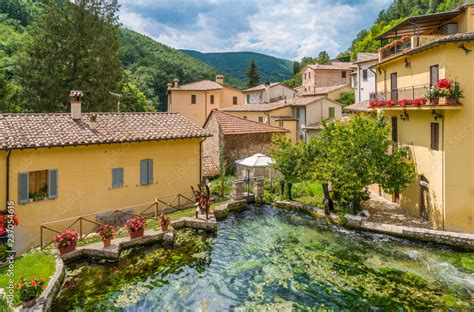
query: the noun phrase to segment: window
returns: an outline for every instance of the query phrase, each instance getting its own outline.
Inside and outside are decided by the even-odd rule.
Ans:
[[[362,73],[363,79],[365,81],[369,80],[368,79],[368,70],[366,69],[364,69]]]
[[[430,87],[434,86],[438,83],[439,77],[439,66],[437,65],[432,65],[434,66],[430,66]]]
[[[335,108],[333,107],[329,107],[329,112],[328,110],[329,116],[330,119],[334,119],[335,117]]]
[[[296,114],[295,118],[297,119],[300,119],[301,116],[299,107],[296,107],[295,110],[295,116]]]
[[[246,96],[246,100],[247,104],[250,104],[250,95],[247,94]]]
[[[18,178],[19,184],[18,193],[19,191],[19,203],[22,204],[31,202],[57,198],[58,194],[58,179],[57,170],[40,170],[42,171],[37,171],[22,173],[20,173]]]
[[[283,121],[279,121],[279,127],[282,128],[284,127],[284,122]]]
[[[113,168],[112,171],[112,188],[119,188],[124,186],[124,169],[122,168]]]
[[[210,95],[210,104],[214,104],[214,95]]]
[[[306,79],[307,74],[305,72],[304,75],[304,79]]]
[[[348,77],[347,76],[347,75],[346,71],[342,71],[341,73],[341,77],[344,78]]]
[[[439,124],[437,123],[431,123],[431,149],[434,150],[439,150]]]
[[[263,123],[263,118],[261,115],[259,118],[258,116],[258,121],[261,123]]]
[[[233,105],[237,105],[238,101],[238,100],[237,96],[234,96],[233,99]]]
[[[140,161],[140,185],[148,185],[153,183],[153,160],[151,159],[145,159]]]
[[[397,73],[392,73],[391,76],[391,99],[397,101],[398,101],[398,77]]]
[[[394,117],[391,117],[391,121],[392,137],[392,142],[394,143],[398,143],[398,120],[396,116],[392,116]]]
[[[196,104],[196,95],[192,94],[194,95],[191,95],[191,104]]]

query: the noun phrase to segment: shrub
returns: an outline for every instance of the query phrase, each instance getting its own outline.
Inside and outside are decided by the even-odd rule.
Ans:
[[[5,262],[9,254],[9,251],[11,251],[11,249],[8,244],[0,244],[0,262]]]
[[[54,240],[56,244],[57,248],[62,248],[67,247],[71,245],[76,242],[79,238],[79,233],[73,230],[69,229],[68,229],[54,237]]]
[[[18,281],[15,286],[16,286],[18,294],[20,300],[24,302],[29,301],[39,296],[45,286],[45,278],[39,278],[36,276],[32,278],[27,278],[20,276]]]
[[[6,212],[8,211],[1,211],[0,214],[0,236],[4,235],[8,226],[10,222],[9,221],[10,215]],[[14,226],[18,226],[19,224],[18,218],[16,213],[13,213],[13,217],[12,218]]]
[[[138,232],[142,230],[144,230],[145,218],[142,216],[134,216],[134,217],[126,221],[126,227],[129,232]]]

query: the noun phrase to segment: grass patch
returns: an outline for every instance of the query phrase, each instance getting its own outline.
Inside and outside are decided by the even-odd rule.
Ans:
[[[33,276],[44,277],[47,283],[55,271],[55,260],[53,255],[45,253],[39,252],[31,252],[15,259],[15,280],[21,275],[26,277]],[[7,276],[7,267],[2,267],[4,268],[0,268],[0,288],[7,288],[9,281],[9,276]]]

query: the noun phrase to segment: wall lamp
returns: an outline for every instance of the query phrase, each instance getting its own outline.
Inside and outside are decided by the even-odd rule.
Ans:
[[[433,118],[434,116],[435,121],[439,118],[444,118],[444,117],[443,115],[439,113],[434,110],[432,112]]]
[[[406,110],[404,110],[403,114],[400,115],[400,119],[404,121],[408,121],[409,120],[409,116]]]
[[[411,66],[411,61],[410,63],[406,57],[405,59],[405,66],[406,68],[410,68]]]

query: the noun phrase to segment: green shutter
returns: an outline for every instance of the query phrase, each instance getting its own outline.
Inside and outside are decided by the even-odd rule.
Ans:
[[[28,203],[29,201],[29,174],[27,173],[19,173],[18,181],[19,183],[18,189],[19,197],[19,203],[21,204]]]
[[[140,161],[140,183],[141,185],[145,185],[148,184],[148,160],[145,159]]]
[[[113,168],[112,171],[112,187],[114,188],[123,186],[123,168]]]
[[[148,184],[152,184],[153,182],[153,161],[154,160],[150,159],[148,161],[148,168],[147,166],[148,172]]]
[[[57,198],[58,194],[58,181],[57,170],[49,170],[48,173],[48,197],[49,199],[53,199]]]

